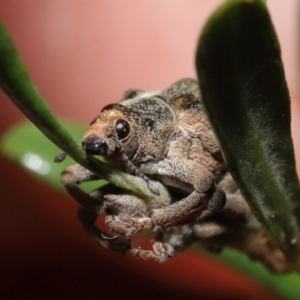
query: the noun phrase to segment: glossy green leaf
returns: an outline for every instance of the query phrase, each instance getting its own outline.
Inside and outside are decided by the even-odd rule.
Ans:
[[[70,165],[75,164],[74,160],[67,156],[67,157],[62,163],[54,163],[54,157],[62,151],[48,139],[29,121],[22,121],[5,132],[3,136],[0,137],[0,149],[3,154],[20,165],[40,180],[58,190],[65,190],[59,179],[63,169]],[[84,126],[79,125],[71,122],[63,122],[65,128],[73,135],[76,140],[80,141],[83,135],[84,130]],[[86,190],[90,190],[101,186],[105,181],[98,181],[83,184]]]
[[[299,226],[300,222],[300,189],[295,167],[295,163],[290,126],[290,101],[283,68],[278,41],[266,7],[261,1],[242,1],[232,0],[227,2],[216,11],[208,21],[200,38],[196,61],[198,74],[203,95],[203,100],[210,120],[217,135],[230,171],[259,221],[264,225],[289,257],[293,258],[299,254],[300,238]]]

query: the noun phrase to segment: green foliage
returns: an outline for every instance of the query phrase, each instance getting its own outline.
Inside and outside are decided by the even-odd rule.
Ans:
[[[266,8],[260,1],[228,1],[216,11],[208,21],[200,38],[197,54],[197,67],[204,103],[211,122],[218,137],[229,169],[231,173],[259,221],[264,225],[284,250],[292,259],[299,255],[300,237],[299,225],[300,221],[300,192],[298,178],[296,172],[290,125],[290,101],[282,64],[279,46],[273,26]]]

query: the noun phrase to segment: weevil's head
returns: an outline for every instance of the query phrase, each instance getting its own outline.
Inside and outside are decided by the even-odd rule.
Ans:
[[[129,158],[133,156],[137,148],[138,144],[137,138],[134,134],[134,125],[130,118],[130,114],[128,109],[126,106],[119,104],[109,104],[102,109],[99,115],[91,122],[90,126],[84,135],[82,142],[82,146],[85,152],[89,155],[96,155],[111,156],[115,154],[118,149],[122,148],[122,150],[127,156]]]

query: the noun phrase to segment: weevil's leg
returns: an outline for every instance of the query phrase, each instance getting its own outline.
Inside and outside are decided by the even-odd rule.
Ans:
[[[251,215],[251,210],[248,204],[237,187],[229,172],[223,177],[221,182],[217,185],[226,193],[227,199],[226,203],[222,210],[217,214],[219,214],[227,218],[227,226],[240,226],[246,224],[249,219]]]
[[[215,252],[221,251],[224,246],[221,242],[227,239],[229,235],[234,235],[234,232],[240,231],[243,227],[246,231],[246,225],[251,215],[251,211],[248,205],[238,190],[235,194],[227,195],[227,200],[225,205],[223,209],[218,212],[210,218],[201,222],[197,222],[192,226],[193,231],[192,236],[193,236],[193,240],[199,242],[209,250]]]
[[[84,229],[97,240],[100,244],[121,254],[124,254],[130,247],[130,240],[125,237],[115,237],[99,229],[95,224],[95,222],[99,214],[106,214],[107,204],[104,196],[108,193],[116,193],[120,192],[119,189],[112,185],[108,185],[98,189],[89,194],[83,191],[79,186],[80,183],[87,181],[95,180],[99,179],[96,175],[79,165],[75,165],[69,167],[62,172],[61,180],[70,194],[81,206],[78,211],[78,217]]]
[[[169,244],[174,248],[174,253],[177,254],[182,252],[191,245],[194,240],[193,233],[192,225],[181,225],[183,226],[179,226],[168,228],[167,232],[169,235],[167,242]]]
[[[227,195],[227,198],[225,206],[211,217],[200,222],[196,222],[189,225],[178,226],[169,228],[167,231],[170,235],[167,241],[174,249],[176,255],[184,250],[194,242],[199,242],[209,250],[215,252],[219,252],[222,248],[219,242],[219,240],[226,236],[239,230],[245,226],[251,215],[251,211],[248,205],[237,188],[235,187],[235,193]]]
[[[122,234],[130,238],[134,234],[139,231],[145,229],[151,229],[152,227],[152,223],[150,218],[149,217],[139,218],[134,218],[128,215],[124,214],[125,215],[110,215],[106,216],[105,222],[107,226],[109,226],[110,230],[115,233],[118,234]]]
[[[99,229],[95,224],[98,215],[86,208],[81,206],[78,210],[78,217],[82,225],[86,232],[98,241],[101,245],[118,253],[123,255],[126,251],[130,249],[130,239],[122,236],[114,236]]]
[[[249,220],[251,215],[251,210],[247,203],[238,189],[230,174],[228,172],[219,184],[218,186],[224,190],[227,198],[226,203],[222,210],[218,211],[215,215],[208,219],[201,222],[194,223],[192,227],[192,235],[194,241],[198,241],[212,251],[217,252],[221,250],[223,246],[220,242],[225,240],[228,235],[234,234],[244,228],[246,231],[245,226]]]
[[[232,194],[227,194],[226,196],[227,198],[226,203],[222,210],[221,209],[218,213],[217,211],[216,218],[220,219],[220,223],[224,224],[229,227],[240,226],[245,225],[248,221],[250,218],[251,214],[251,210],[245,199],[244,199],[239,190],[237,190],[236,193]]]
[[[211,216],[217,211],[223,207],[223,203],[226,198],[225,193],[214,186],[212,192],[202,193],[196,191],[192,192],[189,196],[173,204],[166,208],[154,210],[151,218],[154,225],[164,227],[176,226],[180,225],[187,224],[196,220],[202,220]],[[209,195],[212,193],[212,197],[210,199]]]
[[[135,257],[140,258],[144,260],[152,260],[159,263],[164,262],[169,258],[173,256],[174,256],[174,250],[172,246],[167,243],[157,242],[156,241],[153,245],[153,250],[144,250],[138,247],[136,247],[132,246],[130,251]]]
[[[81,205],[85,207],[98,214],[105,214],[103,204],[104,199],[98,195],[96,193],[101,193],[101,189],[96,192],[93,198],[93,194],[89,194],[82,190],[79,186],[80,183],[88,181],[97,180],[100,178],[94,174],[80,165],[76,164],[65,169],[62,173],[60,179],[71,196]]]
[[[148,204],[147,206],[148,202],[136,196],[122,193],[122,192],[118,193],[114,193],[113,190],[111,193],[107,193],[102,197],[104,197],[106,202],[106,206],[109,208],[109,212],[110,214],[119,215],[128,215],[129,217],[136,218],[143,217],[149,214]]]
[[[138,197],[133,195],[123,194],[116,194],[116,193],[105,195],[104,197],[106,200],[106,205],[110,210],[109,216],[106,217],[106,223],[110,228],[114,232],[118,234],[122,234],[130,237],[138,231],[145,229],[152,229],[152,221],[150,217],[152,213],[153,209],[167,207],[172,202],[172,198],[167,188],[159,182],[155,182],[160,191],[160,197],[154,197],[150,199],[142,199]]]
[[[200,222],[196,222],[190,225],[177,226],[169,229],[170,237],[166,242],[173,246],[176,254],[182,252],[186,248],[196,241],[200,242],[204,241],[213,240],[213,238],[232,232],[246,225],[251,215],[251,211],[247,203],[242,196],[240,192],[236,189],[235,193],[227,195],[226,204],[221,210],[217,212],[211,217]],[[217,251],[222,249],[213,242],[214,247],[210,246],[210,250]]]
[[[111,207],[112,213],[116,208],[118,213],[107,215],[105,221],[114,234],[120,234],[129,238],[135,233],[143,229],[152,229],[152,224],[151,220],[148,216],[152,206],[156,206],[158,204],[152,204],[150,200],[146,201],[132,195],[114,195],[111,194],[103,196],[107,199],[107,208]],[[131,246],[131,253],[136,257],[146,260],[152,260],[158,262],[165,262],[169,257],[173,256],[174,252],[173,247],[166,243],[163,243],[162,233],[159,233],[160,239],[157,235],[153,244],[153,250],[144,250],[137,246]],[[160,205],[164,205],[171,200],[167,198],[165,201],[161,201]]]
[[[141,166],[142,171],[151,174],[160,174],[163,182],[167,185],[179,188],[191,193],[187,197],[179,201],[165,207],[154,209],[152,211],[151,217],[142,218],[130,218],[130,227],[134,227],[144,229],[150,229],[159,226],[163,228],[187,224],[195,221],[196,220],[202,220],[211,216],[223,207],[226,201],[226,196],[224,192],[215,185],[213,174],[200,166],[195,166],[195,164],[189,161],[178,162],[172,163],[167,159],[155,164],[148,163]]]
[[[221,235],[242,226],[246,225],[250,218],[251,214],[251,210],[249,206],[236,186],[235,183],[229,173],[228,173],[218,185],[226,192],[226,202],[223,208],[210,218],[201,222],[196,222],[193,227],[193,235],[195,239],[206,239]]]
[[[105,222],[112,232],[130,237],[136,232],[149,227],[147,227],[145,222],[143,222],[149,211],[146,202],[136,196],[120,194],[121,195],[110,194],[105,196],[107,207],[110,214],[105,217]],[[151,229],[152,224],[150,224]]]
[[[152,174],[159,174],[163,182],[167,185],[173,186],[190,193],[187,197],[165,208],[153,210],[151,218],[154,226],[160,226],[166,228],[172,226],[187,224],[197,220],[202,220],[211,216],[225,205],[226,200],[226,196],[224,192],[215,185],[213,174],[206,169],[198,165],[191,161],[185,160],[172,162],[166,159],[158,163],[154,164],[147,163],[140,168],[145,172]]]
[[[240,227],[245,225],[248,221],[251,215],[251,210],[249,206],[238,189],[234,181],[229,173],[227,173],[222,180],[218,185],[226,194],[226,202],[223,208],[219,211],[211,218],[206,221],[200,222],[194,225],[194,234],[195,238],[205,239],[213,237],[228,232],[234,228]]]

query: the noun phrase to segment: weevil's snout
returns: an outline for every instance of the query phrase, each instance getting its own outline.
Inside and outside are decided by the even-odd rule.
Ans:
[[[102,140],[99,136],[95,134],[91,134],[83,139],[81,144],[84,151],[89,155],[107,155],[108,151],[108,146],[106,142],[107,141]]]

